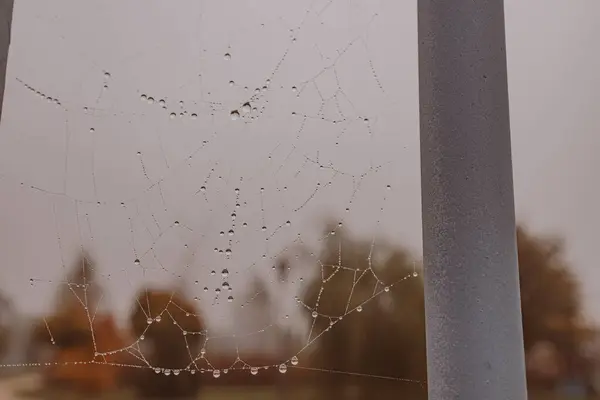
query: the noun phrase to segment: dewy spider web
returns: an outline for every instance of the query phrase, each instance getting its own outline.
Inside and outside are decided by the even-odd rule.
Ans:
[[[165,286],[183,282],[186,293],[198,303],[209,328],[201,332],[182,331],[181,341],[198,334],[204,343],[199,354],[191,354],[185,373],[207,372],[216,377],[229,370],[248,369],[253,374],[270,365],[251,365],[244,361],[239,343],[301,320],[299,310],[309,309],[308,328],[288,328],[305,337],[299,352],[274,364],[282,373],[291,368],[320,369],[302,365],[301,358],[347,315],[368,310],[369,303],[416,275],[416,271],[394,282],[383,283],[371,266],[375,245],[375,234],[363,270],[345,267],[341,243],[337,265],[325,265],[316,250],[297,257],[296,249],[315,249],[342,227],[353,224],[378,231],[384,229],[388,210],[405,197],[390,177],[406,139],[393,127],[399,113],[393,76],[382,76],[371,53],[385,19],[380,10],[391,6],[375,1],[300,1],[282,5],[276,0],[230,9],[219,1],[190,2],[178,12],[159,2],[149,5],[143,24],[120,21],[129,10],[98,2],[86,9],[74,0],[32,5],[17,2],[2,129],[0,184],[11,198],[31,197],[45,206],[45,217],[53,232],[51,243],[60,256],[28,275],[32,288],[47,294],[49,283],[67,288],[85,310],[91,330],[97,310],[87,306],[90,285],[113,289],[100,295],[99,303],[126,313],[136,292],[149,282]],[[297,262],[320,266],[322,284],[315,307],[302,302],[300,292],[312,275],[304,270],[291,278],[293,288],[284,294],[293,300],[281,313],[255,329],[237,328],[234,308],[250,307],[261,292],[248,294],[248,282],[254,275],[275,285],[274,265],[282,255],[293,255]],[[319,301],[332,275],[354,274],[344,311],[336,316],[319,311]],[[98,261],[97,282],[71,283],[66,276],[71,252],[91,250]],[[151,364],[144,356],[143,334],[127,346],[96,353],[93,360],[79,360],[79,364],[106,362],[106,356],[126,351],[142,364],[117,366],[155,369],[157,373],[177,375],[182,372]],[[237,360],[225,370],[213,367],[207,344],[225,337],[234,341]],[[314,241],[314,215],[329,207],[340,218],[332,231]],[[377,280],[370,297],[356,305],[352,302],[355,286],[369,273]],[[179,322],[166,307],[147,314],[148,324]],[[175,22],[186,28],[174,29],[169,42],[161,36],[161,26]],[[25,20],[36,21],[37,30],[30,40],[21,26]],[[319,317],[329,319],[329,327],[319,332],[315,323]],[[80,42],[95,30],[101,43]],[[112,36],[123,42],[103,51]],[[10,364],[3,367],[40,366],[44,364]],[[352,371],[322,370],[329,373],[356,374]],[[24,119],[17,109],[27,109],[30,117]],[[374,375],[367,376],[398,380],[402,378]],[[71,14],[54,12],[62,6]],[[55,341],[47,323],[49,341]]]

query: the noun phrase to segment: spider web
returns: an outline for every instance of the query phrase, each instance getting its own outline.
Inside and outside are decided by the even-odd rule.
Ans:
[[[380,281],[372,267],[375,235],[363,270],[345,267],[340,244],[338,265],[325,265],[317,249],[299,254],[297,249],[316,249],[348,225],[366,231],[399,233],[392,209],[417,187],[398,183],[398,162],[416,142],[416,134],[398,133],[399,120],[416,118],[398,107],[407,83],[386,67],[389,55],[380,45],[398,23],[386,14],[402,11],[388,2],[368,1],[226,2],[218,1],[190,2],[171,8],[161,2],[146,2],[142,13],[136,1],[117,6],[96,2],[87,5],[65,0],[48,4],[16,3],[0,151],[0,184],[7,197],[23,203],[41,232],[27,241],[45,249],[43,270],[24,262],[19,283],[29,282],[28,303],[46,304],[57,284],[75,294],[93,332],[98,308],[90,307],[92,284],[102,288],[97,305],[126,316],[136,293],[144,287],[180,288],[197,305],[207,329],[186,332],[169,307],[154,311],[135,300],[146,315],[148,325],[172,323],[180,327],[182,341],[199,334],[203,345],[195,355],[188,346],[189,364],[182,371],[151,364],[144,354],[144,333],[124,347],[95,352],[93,359],[80,359],[77,364],[108,363],[106,356],[126,352],[139,362],[114,367],[150,368],[164,375],[203,372],[217,376],[240,368],[255,374],[261,369],[275,366],[282,374],[290,368],[312,368],[301,364],[302,357],[349,314],[366,311],[372,301],[417,275],[416,271],[392,283]],[[278,310],[259,318],[261,326],[247,328],[254,316],[249,310],[262,293],[250,291],[248,282],[255,277],[267,283],[266,291],[279,285],[274,265],[285,255],[298,264],[319,266],[322,279],[320,298],[333,274],[353,274],[345,309],[340,315],[329,315],[302,301],[301,290],[314,274],[305,268],[290,268],[291,277]],[[283,328],[303,341],[297,352],[270,365],[254,365],[245,361],[243,347],[267,342]],[[95,282],[69,282],[70,255],[89,251],[95,260]],[[224,369],[213,366],[208,344],[225,339],[232,341],[236,362]],[[352,301],[356,284],[368,274],[375,278],[372,295],[355,306]],[[325,212],[336,217],[337,226],[324,236],[314,230]],[[329,318],[330,326],[320,332],[316,327],[317,318]],[[33,34],[25,34],[24,20],[35,21]],[[2,365],[6,367],[46,366],[50,363]],[[54,345],[53,332],[47,323],[49,343]],[[327,373],[354,374],[350,371],[322,370]],[[168,303],[194,316],[173,300]],[[301,318],[307,309],[312,319]]]

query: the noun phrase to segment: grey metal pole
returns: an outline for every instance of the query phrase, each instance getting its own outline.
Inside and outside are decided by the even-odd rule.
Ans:
[[[430,400],[520,400],[527,399],[517,260],[505,43],[503,0],[418,0],[419,66],[423,240],[427,327],[428,387]]]
[[[1,119],[3,102],[6,77],[6,70],[7,66],[11,32],[13,8],[14,4],[14,0],[0,0],[0,121]]]

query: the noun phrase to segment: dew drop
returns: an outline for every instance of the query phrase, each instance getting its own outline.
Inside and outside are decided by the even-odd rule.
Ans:
[[[171,113],[170,114],[170,119],[175,119],[176,115],[177,114],[173,112]]]
[[[109,72],[105,72],[104,74],[104,78],[107,79],[107,80],[111,78],[111,74]]]
[[[230,82],[229,80],[229,86],[232,87],[236,84],[235,83],[232,79]]]
[[[139,259],[135,259],[134,262],[135,265],[140,265],[140,260]]]
[[[95,131],[95,129],[94,128],[90,128],[89,132],[90,130],[90,133],[94,133]]]
[[[165,376],[169,376],[171,374],[171,370],[169,369],[165,369],[163,372]]]
[[[267,229],[266,225],[265,227],[264,225],[261,229],[262,231],[266,231]]]
[[[223,282],[222,284],[222,288],[225,289],[229,288],[230,286],[228,282]]]
[[[154,99],[153,97],[148,97],[147,102],[148,100],[148,104],[153,104],[155,100]]]
[[[249,113],[251,110],[251,106],[249,102],[245,102],[247,103],[244,103],[242,107],[242,111],[245,113]]]
[[[140,98],[141,98],[142,101],[147,101],[147,95],[143,94],[142,94]]]
[[[357,306],[356,311],[358,312],[362,312],[363,308],[362,310],[362,306],[358,305],[360,306]]]
[[[206,350],[207,349],[203,348],[200,350],[200,353],[203,357],[206,353]]]
[[[234,300],[233,296],[229,296],[228,298],[228,302],[231,302],[229,303],[233,302],[233,298]]]
[[[180,222],[179,224],[179,221],[175,221],[174,224],[175,226],[179,226]]]
[[[206,192],[206,187],[204,186],[203,185],[200,189],[201,192]]]
[[[173,374],[176,376],[180,374],[180,370],[179,369],[175,369],[174,371],[173,369]]]
[[[229,53],[225,53],[224,55],[224,59],[227,61],[231,60],[231,54]]]
[[[203,291],[206,292],[208,292],[208,287],[204,287]]]
[[[225,252],[226,255],[231,255],[232,251],[231,249],[226,249]]]
[[[152,324],[153,320],[152,318],[148,317],[147,320],[147,324]]]
[[[282,374],[287,372],[287,365],[285,364],[280,364],[279,367],[279,372],[282,373]]]
[[[292,87],[292,92],[295,92],[293,93],[297,92],[297,87],[295,86]]]
[[[155,320],[157,323],[161,322],[162,318],[159,314],[158,316],[155,317]]]
[[[291,221],[287,220],[289,221],[286,221],[286,226],[289,226],[287,227],[291,226]]]
[[[213,373],[213,377],[215,378],[219,378],[221,374],[220,370],[214,370]]]
[[[418,275],[419,274],[415,271],[415,273],[414,271],[412,275],[414,276],[412,277],[417,277]]]
[[[318,316],[318,315],[317,311],[313,311],[312,313],[312,317],[315,318],[319,317]]]
[[[227,269],[223,269],[222,272],[222,276],[223,278],[227,278],[229,274],[229,271]]]
[[[230,235],[228,236],[234,236],[234,230],[229,230],[228,234]]]
[[[386,188],[389,190],[391,190],[391,185],[387,185]]]
[[[161,369],[157,367],[158,368],[154,368],[154,372],[157,374],[159,374],[161,371]]]
[[[291,364],[295,366],[299,364],[298,363],[299,361],[297,356],[293,356],[290,361],[291,361]]]
[[[197,114],[196,113],[192,113],[191,116],[191,118],[195,120],[196,118],[197,120]]]
[[[258,368],[256,367],[251,367],[251,370],[250,371],[252,375],[257,375],[258,373]]]
[[[160,99],[162,100],[159,100],[159,105],[162,107],[166,106],[164,105],[166,104],[164,99]]]
[[[237,110],[233,110],[232,112],[231,110],[230,116],[233,121],[234,119],[234,121],[239,119],[240,115],[238,111]]]
[[[210,275],[213,276],[217,273],[216,272],[215,270],[211,270]]]
[[[386,286],[384,289],[385,292],[389,292],[390,290],[390,288]]]
[[[139,338],[140,342],[141,341],[145,340],[145,336],[143,335],[142,334]]]
[[[224,231],[220,231],[219,235],[222,236],[224,236],[225,232],[224,234]]]

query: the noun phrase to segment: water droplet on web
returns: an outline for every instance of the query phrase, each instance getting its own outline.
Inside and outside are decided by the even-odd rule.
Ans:
[[[229,86],[233,87],[235,84],[236,83],[232,80],[230,81],[229,82]]]
[[[249,113],[251,110],[251,106],[249,102],[245,102],[247,103],[244,103],[242,107],[242,111],[245,113]]]
[[[140,265],[140,260],[139,259],[135,259],[134,262],[135,265]]]
[[[182,331],[182,335],[185,336],[187,336],[188,332],[186,331]]]
[[[384,289],[385,292],[389,292],[390,290],[390,288],[386,286]]]
[[[419,274],[415,271],[414,273],[413,271],[413,277],[417,277],[418,275]]]
[[[231,255],[232,251],[231,249],[226,249],[225,254],[227,255]]]
[[[296,86],[292,86],[292,92],[295,92],[293,93],[297,92],[297,87]]]
[[[220,371],[221,370],[214,370],[213,373],[213,377],[215,378],[219,378],[221,374]]]
[[[227,269],[223,269],[222,272],[222,276],[223,278],[227,278],[229,274],[229,271]]]
[[[204,356],[206,353],[206,349],[204,348],[203,347],[200,351],[201,356]]]
[[[230,116],[233,121],[234,119],[234,121],[239,119],[240,115],[238,111],[237,110],[233,110],[232,112],[231,110]]]
[[[299,361],[297,356],[293,356],[290,361],[292,365],[296,366],[296,364],[297,366]]]
[[[242,225],[243,227],[247,227],[248,225],[245,221]]]
[[[222,284],[222,288],[225,289],[229,288],[229,283],[227,282],[223,282]]]
[[[110,80],[111,74],[109,72],[105,72],[104,74],[104,78],[108,80],[109,78]]]
[[[285,364],[281,364],[279,367],[279,372],[282,373],[286,373],[287,371],[287,365]]]
[[[29,278],[31,279],[28,281],[30,281],[30,285],[33,286],[34,282],[33,278]]]
[[[197,114],[196,113],[192,113],[191,116],[191,118],[195,120],[196,118],[197,120]]]
[[[164,99],[162,99],[159,101],[159,105],[162,106],[160,107],[165,106],[165,104],[166,104]]]
[[[94,128],[90,128],[89,132],[90,130],[90,133],[94,133],[95,131],[95,129]]]
[[[159,374],[161,371],[161,369],[157,367],[158,368],[154,368],[154,372],[157,374]]]
[[[206,191],[206,187],[204,186],[203,185],[200,189],[201,192],[205,192]]]
[[[256,367],[251,367],[250,371],[252,375],[257,375],[258,373],[258,368]]]
[[[204,289],[204,292],[208,292],[208,287],[204,287],[203,291]]]
[[[197,370],[193,369],[189,372],[193,375],[195,375],[196,371]]]
[[[262,231],[266,231],[267,229],[266,225],[265,227],[264,225],[261,229]]]
[[[148,97],[148,104],[153,104],[154,102],[154,98],[152,97]]]
[[[174,371],[173,369],[173,374],[176,376],[180,374],[180,370],[179,369],[175,369]]]
[[[155,317],[155,321],[158,323],[159,321],[160,323],[162,319],[163,318],[159,315]]]
[[[152,318],[148,317],[147,320],[147,324],[152,324],[153,320]]]
[[[220,288],[216,288],[215,291],[216,294],[220,294],[221,290]]]
[[[228,302],[231,302],[229,303],[233,302],[234,299],[233,296],[229,296],[228,298]]]
[[[143,335],[142,335],[139,337],[140,341],[141,341],[145,340],[145,336]]]
[[[232,213],[231,216],[232,220],[235,220],[237,216],[236,213]]]
[[[234,230],[229,230],[228,234],[230,235],[228,236],[234,236]]]
[[[179,106],[182,107],[184,106],[184,102],[183,101],[179,101]]]
[[[369,119],[368,118],[364,118],[363,121],[366,125],[367,124],[369,123]]]
[[[317,311],[313,311],[312,313],[312,317],[315,318],[319,317],[318,316],[318,315]]]
[[[165,369],[163,372],[165,376],[169,376],[171,374],[171,370],[169,369]]]
[[[179,226],[179,221],[175,221],[174,224],[175,226]]]
[[[176,115],[177,114],[173,112],[171,113],[170,114],[170,119],[175,119]]]
[[[229,53],[225,53],[224,55],[224,59],[227,61],[231,60],[231,54]]]
[[[224,234],[224,231],[220,231],[219,235],[222,236],[224,236],[225,232]]]
[[[143,94],[142,94],[140,98],[141,98],[142,101],[147,101],[147,95]]]
[[[357,306],[356,311],[358,312],[362,312],[363,309],[362,306],[358,305],[360,306]]]

